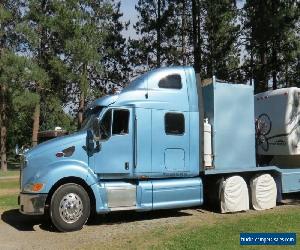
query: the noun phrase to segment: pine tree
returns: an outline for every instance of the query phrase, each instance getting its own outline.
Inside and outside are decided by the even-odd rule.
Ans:
[[[107,33],[107,17],[111,12],[111,4],[106,2],[100,1],[84,0],[86,1],[71,0],[64,2],[56,2],[54,7],[56,14],[55,20],[56,24],[55,30],[59,33],[58,38],[61,42],[61,52],[63,53],[64,63],[68,68],[71,74],[71,77],[69,83],[70,88],[76,89],[74,101],[79,103],[78,118],[78,127],[80,127],[83,120],[83,113],[89,92],[92,91],[90,78],[92,74],[98,74],[102,71],[101,66],[101,60],[102,56],[100,50],[102,44]]]
[[[13,111],[13,100],[17,92],[22,93],[19,95],[23,95],[26,93],[26,89],[30,89],[32,82],[38,82],[47,79],[45,72],[40,69],[39,66],[26,58],[22,56],[17,55],[6,49],[7,50],[2,50],[0,65],[1,98],[1,149],[1,159],[2,167],[1,169],[5,171],[7,166],[6,159],[7,133],[11,132],[11,123],[13,119],[11,115]],[[29,104],[35,107],[39,100],[39,96],[36,94],[31,92],[30,98],[24,99],[22,105],[26,105]]]
[[[239,55],[238,39],[240,28],[239,24],[237,22],[237,9],[232,0],[221,1],[213,0],[211,1],[200,1],[201,15],[204,15],[203,32],[203,57],[202,61],[205,66],[206,77],[210,77],[215,74],[218,78],[230,81],[238,80],[240,78],[239,73],[240,53]]]
[[[9,122],[10,94],[11,87],[8,75],[16,72],[9,63],[16,61],[18,61],[11,51],[13,29],[15,26],[15,22],[13,14],[17,11],[16,2],[7,0],[0,3],[0,153],[1,167],[0,165],[2,171],[7,171],[7,133]]]
[[[168,0],[163,1],[139,1],[136,8],[140,16],[139,20],[135,26],[137,33],[142,37],[137,41],[132,41],[133,52],[131,57],[137,59],[134,64],[144,66],[147,61],[150,68],[157,67],[164,65],[181,64],[179,65],[194,64],[195,71],[199,73],[204,77],[211,77],[215,75],[219,78],[226,80],[239,80],[241,79],[239,38],[240,26],[238,22],[238,11],[234,1],[229,0],[223,1],[194,0],[190,1]],[[157,7],[161,5],[160,12]]]
[[[149,1],[139,0],[136,7],[139,17],[138,21],[134,26],[139,37],[138,39],[133,39],[130,41],[131,47],[129,54],[132,61],[137,67],[138,72],[148,70],[148,68],[153,68],[168,65],[177,64],[179,55],[177,51],[178,45],[178,32],[174,32],[178,29],[178,24],[174,18],[175,8],[175,1],[159,0],[153,0]]]
[[[17,29],[22,40],[23,46],[23,53],[28,53],[32,55],[32,60],[36,65],[34,73],[37,74],[38,81],[31,81],[30,88],[39,97],[35,105],[32,118],[33,119],[32,138],[32,146],[37,145],[38,139],[38,135],[40,124],[41,102],[40,104],[41,97],[45,96],[45,89],[49,88],[48,80],[49,78],[49,63],[53,55],[51,53],[51,48],[50,17],[52,13],[51,4],[45,0],[40,1],[36,0],[27,0],[27,8],[21,16],[21,21],[19,24]]]
[[[79,103],[78,122],[79,128],[83,118],[83,112],[88,94],[90,90],[90,71],[97,72],[101,72],[101,57],[99,49],[106,32],[106,16],[111,12],[111,6],[108,2],[87,0],[83,1],[76,0],[64,1],[48,1],[28,0],[28,7],[25,12],[22,22],[19,29],[25,40],[27,49],[39,65],[47,74],[49,80],[47,84],[41,82],[35,84],[35,90],[44,99],[53,92],[66,102],[71,101]],[[33,137],[33,144],[36,143],[38,129],[40,124],[40,103],[37,103],[34,114]]]
[[[7,171],[7,159],[6,155],[7,125],[7,115],[6,111],[7,107],[7,88],[6,84],[2,81],[0,81],[0,144],[1,170],[3,171]],[[1,61],[4,55],[4,45],[5,43],[4,38],[5,30],[4,25],[5,27],[5,23],[10,17],[10,16],[6,9],[5,9],[3,4],[4,3],[0,4],[0,57]],[[1,75],[3,70],[0,66],[0,73]]]
[[[117,88],[122,88],[129,80],[130,75],[131,71],[127,54],[128,44],[122,33],[124,31],[128,29],[129,22],[122,22],[120,18],[124,15],[120,11],[121,1],[112,1],[112,9],[110,14],[106,16],[107,22],[107,28],[108,32],[99,45],[99,50],[102,56],[101,60],[102,70],[101,74],[93,74],[92,70],[90,76],[93,88],[99,91],[94,91],[94,95],[89,97],[91,99],[97,98],[104,94],[112,93]]]
[[[268,89],[269,81],[274,89],[278,88],[278,83],[288,86],[292,84],[291,79],[289,76],[291,70],[296,66],[299,53],[299,40],[296,26],[299,21],[299,2],[295,0],[288,1],[274,0],[261,1],[255,0],[247,0],[244,9],[244,16],[245,36],[248,43],[246,47],[250,55],[248,75],[255,80],[255,92],[263,91]]]
[[[191,34],[193,48],[194,66],[196,74],[201,74],[202,60],[202,49],[203,39],[201,33],[201,26],[203,21],[201,17],[201,2],[198,0],[192,0],[192,30],[190,31],[192,35]]]
[[[300,1],[279,1],[276,6],[276,1],[272,1],[274,17],[272,28],[273,37],[272,42],[272,86],[274,90],[279,86],[295,86],[300,84],[300,71],[299,67],[300,61],[300,43],[299,39],[300,31],[299,27],[300,21]]]
[[[196,49],[200,48],[200,42],[194,40],[199,38],[200,34],[197,33],[194,28],[199,28],[198,16],[198,0],[189,1],[187,0],[169,0],[169,4],[171,5],[175,12],[171,14],[169,19],[172,24],[170,28],[170,32],[173,36],[171,41],[173,45],[178,49],[174,50],[171,50],[172,57],[170,61],[175,64],[182,65],[190,65],[194,64],[195,69],[197,72],[197,65],[201,65],[200,64],[199,60],[194,60],[197,54],[194,49],[196,44],[198,46]]]

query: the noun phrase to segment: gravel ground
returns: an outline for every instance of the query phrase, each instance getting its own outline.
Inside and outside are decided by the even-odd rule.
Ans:
[[[0,224],[0,249],[60,249],[107,249],[118,248],[122,249],[122,242],[133,240],[137,237],[141,238],[148,233],[154,230],[161,230],[178,226],[183,228],[199,224],[212,224],[216,223],[224,218],[235,218],[238,216],[246,217],[261,213],[273,213],[280,210],[295,206],[299,207],[299,202],[289,205],[279,206],[271,210],[260,212],[251,210],[243,213],[227,214],[221,214],[200,208],[186,209],[178,211],[174,210],[168,210],[138,213],[139,212],[117,212],[105,215],[98,215],[92,222],[87,225],[80,231],[69,233],[59,233],[52,227],[48,220],[43,217],[37,216],[32,217],[22,215],[15,209],[0,212],[1,217]]]
[[[2,212],[0,224],[0,249],[68,249],[81,248],[89,245],[95,241],[99,242],[101,248],[108,248],[118,240],[126,238],[126,235],[131,235],[135,232],[141,233],[161,226],[165,226],[183,223],[191,216],[195,219],[205,218],[204,214],[211,213],[206,211],[197,209],[192,209],[177,211],[161,211],[137,213],[138,212],[117,212],[105,215],[100,215],[87,225],[80,231],[69,233],[60,233],[55,230],[45,218],[38,216],[33,217],[21,215],[16,209]]]

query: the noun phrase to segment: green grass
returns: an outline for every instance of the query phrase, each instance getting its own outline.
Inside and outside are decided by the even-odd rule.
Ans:
[[[19,189],[19,180],[17,179],[0,179],[0,210],[7,209],[16,208],[17,206],[17,201],[18,191],[16,192],[13,190],[18,189]],[[7,194],[6,190],[11,190],[11,192],[8,192]]]
[[[241,249],[239,238],[241,232],[296,232],[299,238],[300,232],[300,208],[292,209],[284,211],[279,211],[276,213],[261,214],[254,217],[239,219],[233,222],[228,219],[219,222],[218,224],[210,226],[200,226],[188,231],[172,236],[162,243],[158,244],[155,249],[197,249],[203,249],[207,250],[212,249]],[[266,246],[264,247],[259,247],[259,249],[279,249],[283,247],[273,247]],[[246,249],[258,249],[258,246],[247,246]]]
[[[122,234],[110,241],[104,242],[100,240],[84,246],[82,249],[132,249],[136,250],[143,249],[161,249],[180,250],[187,249],[196,250],[200,249],[207,250],[216,250],[220,249],[224,250],[251,249],[264,249],[269,250],[278,249],[299,249],[299,240],[297,238],[297,246],[240,246],[240,232],[295,232],[299,238],[300,230],[300,206],[284,206],[266,211],[250,211],[245,213],[227,214],[208,213],[207,215],[196,217],[191,220],[187,218],[187,221],[179,224],[160,224],[155,228],[139,232],[139,230]]]
[[[0,196],[0,209],[6,209],[17,208],[18,204],[17,203],[17,199],[18,195],[16,194],[12,194],[14,195],[6,195]]]
[[[14,189],[19,188],[19,181],[14,179],[13,180],[7,179],[9,180],[0,180],[0,192],[1,190],[2,189]]]
[[[8,177],[12,176],[15,176],[17,178],[19,175],[19,170],[7,170],[9,171],[5,172],[0,171],[0,177],[6,177],[10,176]]]

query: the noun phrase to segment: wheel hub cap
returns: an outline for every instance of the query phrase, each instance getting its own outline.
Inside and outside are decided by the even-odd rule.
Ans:
[[[69,193],[63,197],[60,203],[59,210],[60,215],[63,220],[67,223],[74,223],[82,216],[83,208],[82,200],[81,199],[77,194],[73,193]]]

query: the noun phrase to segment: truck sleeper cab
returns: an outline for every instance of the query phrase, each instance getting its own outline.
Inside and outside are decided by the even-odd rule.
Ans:
[[[300,169],[282,169],[278,166],[259,166],[256,162],[256,153],[253,86],[238,84],[225,84],[215,79],[199,84],[192,67],[170,67],[153,70],[136,79],[118,95],[108,96],[95,100],[87,109],[85,122],[82,129],[76,133],[48,141],[37,146],[24,154],[21,173],[20,212],[24,214],[48,214],[56,228],[61,231],[72,231],[80,229],[86,222],[91,212],[106,213],[113,211],[127,210],[144,211],[199,206],[203,204],[204,199],[216,199],[223,213],[248,210],[251,204],[254,209],[261,210],[276,207],[276,200],[283,193],[300,191]],[[288,182],[292,173],[293,186]]]
[[[174,67],[155,70],[135,80],[118,95],[105,97],[94,101],[87,110],[87,117],[80,132],[41,144],[25,154],[21,175],[20,211],[25,214],[44,214],[48,210],[53,223],[60,231],[70,231],[80,229],[89,216],[89,209],[94,208],[97,213],[105,213],[117,210],[135,210],[140,211],[197,206],[203,204],[203,188],[202,181],[199,175],[199,116],[195,74],[191,67]]]

